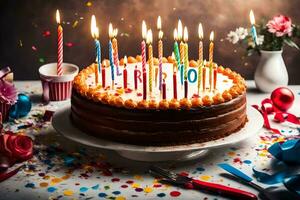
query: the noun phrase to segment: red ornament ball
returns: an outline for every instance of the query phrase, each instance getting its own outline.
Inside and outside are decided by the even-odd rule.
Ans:
[[[273,103],[273,105],[277,108],[282,111],[287,111],[292,105],[294,100],[294,96],[293,92],[289,89],[285,87],[279,87],[273,91],[271,95],[271,99]]]

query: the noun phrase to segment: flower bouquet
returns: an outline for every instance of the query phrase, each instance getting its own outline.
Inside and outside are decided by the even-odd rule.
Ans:
[[[261,56],[260,61],[256,69],[255,75],[254,77],[256,85],[258,89],[264,92],[271,92],[276,88],[282,86],[286,86],[288,83],[288,75],[284,61],[282,57],[283,46],[286,45],[299,49],[298,45],[295,43],[295,39],[300,37],[300,27],[292,23],[292,20],[288,17],[283,15],[279,15],[275,16],[270,20],[266,23],[262,23],[256,26],[253,12],[251,10],[250,14],[250,18],[252,26],[250,30],[242,27],[237,28],[235,31],[230,31],[227,36],[227,40],[234,44],[241,44],[246,46],[247,55],[249,56],[256,52]]]
[[[241,44],[246,45],[247,55],[251,55],[255,52],[260,53],[261,50],[268,51],[280,51],[283,49],[284,43],[292,47],[299,49],[298,45],[294,41],[295,38],[300,38],[300,27],[294,24],[292,24],[292,20],[288,17],[283,15],[277,15],[270,20],[266,23],[262,23],[256,26],[254,31],[258,33],[253,33],[253,29],[249,29],[241,27],[238,28],[234,31],[230,31],[227,36],[227,40],[234,44]]]

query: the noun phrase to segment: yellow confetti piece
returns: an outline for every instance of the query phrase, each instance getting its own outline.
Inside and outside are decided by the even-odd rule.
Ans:
[[[71,190],[64,190],[63,194],[66,196],[71,196],[75,193]]]
[[[90,7],[91,5],[92,7],[92,3],[90,1],[86,3],[86,6]]]
[[[237,154],[234,152],[228,152],[228,156],[235,156]]]
[[[74,22],[72,26],[72,28],[74,28],[78,25],[78,21],[77,20],[75,21]]]
[[[211,176],[207,175],[203,175],[199,177],[201,178],[200,179],[204,181],[209,181],[207,180],[211,179]]]
[[[145,193],[151,193],[153,190],[153,188],[149,187],[145,187],[144,190]]]
[[[118,196],[114,199],[117,200],[126,200],[126,198],[122,196]]]
[[[62,177],[60,178],[64,180],[71,178],[70,177],[70,175],[66,174],[68,175],[66,175]]]
[[[142,180],[143,179],[142,176],[138,175],[136,175],[135,174],[134,179],[138,180]]]
[[[131,186],[133,187],[131,188],[139,188],[140,186],[141,185],[137,183],[133,183]]]
[[[263,153],[260,153],[259,156],[264,157],[267,155]]]
[[[45,182],[41,182],[40,185],[40,187],[47,187],[48,185],[49,184]]]

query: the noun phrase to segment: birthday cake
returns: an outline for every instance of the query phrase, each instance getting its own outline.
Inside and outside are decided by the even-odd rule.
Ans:
[[[185,72],[181,73],[173,58],[162,58],[159,65],[158,59],[153,58],[153,66],[143,65],[141,56],[125,59],[121,59],[119,65],[112,70],[107,60],[102,62],[102,68],[99,74],[97,64],[93,64],[83,69],[74,79],[71,101],[71,118],[74,125],[83,131],[96,137],[128,144],[158,146],[165,145],[188,144],[215,140],[229,135],[241,129],[247,121],[246,108],[246,87],[244,79],[237,73],[228,68],[225,68],[214,63],[204,62],[201,66],[198,62],[190,60]],[[152,68],[153,80],[149,80],[149,72]],[[113,71],[114,79],[110,78]]]

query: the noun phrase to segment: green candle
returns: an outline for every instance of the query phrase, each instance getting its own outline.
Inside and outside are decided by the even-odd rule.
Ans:
[[[174,41],[175,39],[174,46],[174,50],[173,50],[175,55],[175,59],[177,63],[178,69],[180,66],[180,58],[179,49],[177,41],[178,34],[177,33],[177,29],[175,29],[174,32]]]

